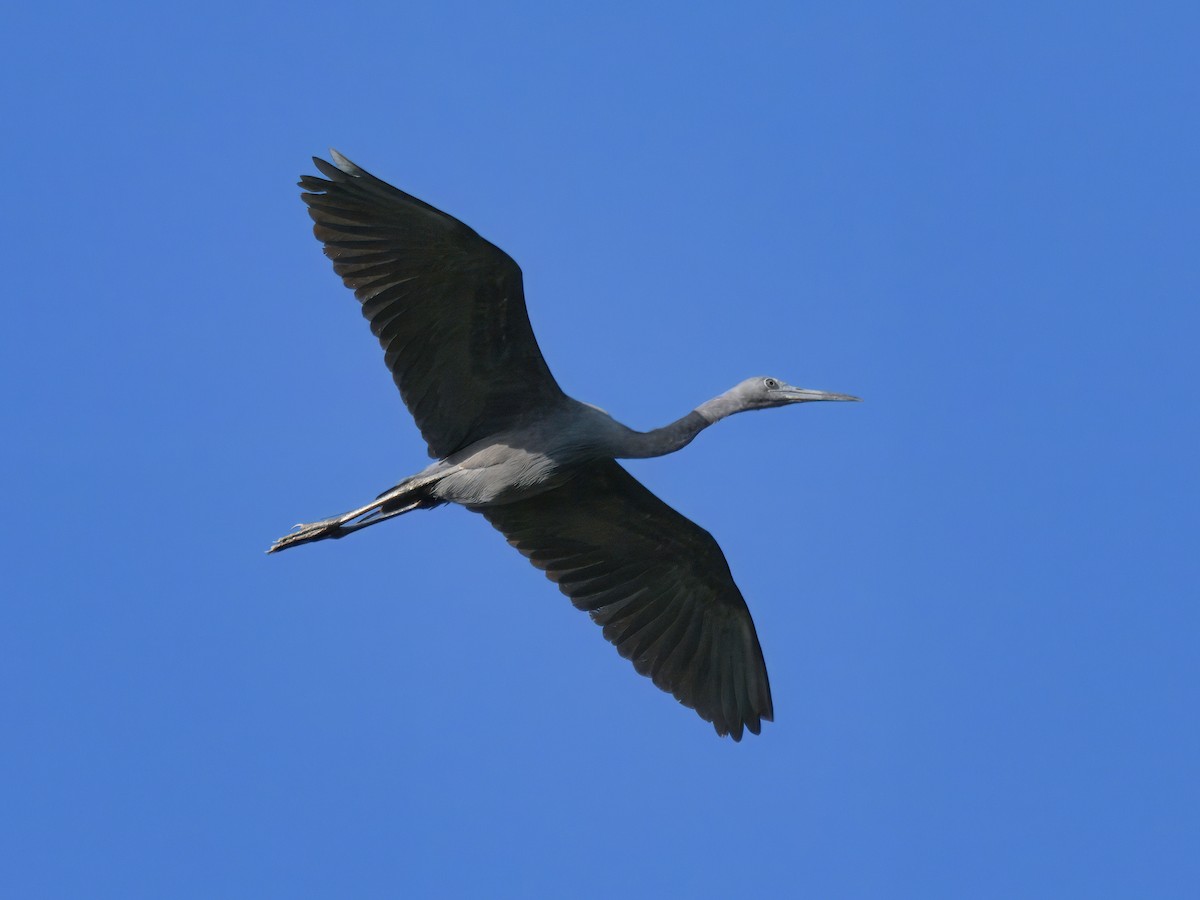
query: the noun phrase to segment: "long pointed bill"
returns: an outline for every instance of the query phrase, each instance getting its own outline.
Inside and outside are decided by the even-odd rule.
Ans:
[[[854,401],[861,402],[861,398],[856,396],[787,386],[780,389],[778,393],[784,399],[790,402],[835,401]]]

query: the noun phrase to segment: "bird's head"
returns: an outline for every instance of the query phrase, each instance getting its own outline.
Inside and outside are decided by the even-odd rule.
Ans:
[[[776,378],[768,376],[757,376],[741,382],[731,391],[742,410],[770,408],[799,403],[818,401],[860,401],[861,398],[855,396],[796,387]]]

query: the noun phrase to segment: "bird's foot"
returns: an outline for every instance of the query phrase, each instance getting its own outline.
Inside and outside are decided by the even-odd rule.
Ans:
[[[312,523],[296,525],[293,532],[280,538],[272,544],[266,553],[274,553],[298,545],[328,538],[338,538],[343,536],[343,526],[345,521],[343,517],[335,517]]]

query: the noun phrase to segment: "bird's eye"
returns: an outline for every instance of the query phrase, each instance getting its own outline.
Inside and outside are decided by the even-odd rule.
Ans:
[[[778,381],[772,378],[767,378],[764,380],[764,384],[767,389],[772,390],[777,389],[779,385]]]

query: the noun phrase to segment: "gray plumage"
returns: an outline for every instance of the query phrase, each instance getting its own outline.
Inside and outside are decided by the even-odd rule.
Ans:
[[[342,515],[304,526],[274,543],[269,552],[347,534],[410,511],[454,503],[481,514],[599,625],[635,669],[736,741],[774,716],[766,669],[750,613],[717,543],[707,532],[662,502],[617,464],[614,459],[654,457],[677,451],[714,422],[738,412],[816,400],[857,400],[852,396],[800,389],[769,377],[749,378],[667,426],[647,432],[632,431],[597,408],[570,398],[558,387],[536,343],[526,311],[520,269],[509,256],[456,219],[378,179],[331,150],[334,163],[313,159],[324,178],[301,176],[315,233],[345,284],[356,292],[403,398],[436,461],[366,505]]]

